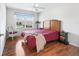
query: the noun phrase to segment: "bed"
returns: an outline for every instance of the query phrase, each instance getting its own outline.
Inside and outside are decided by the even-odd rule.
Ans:
[[[26,30],[21,33],[21,36],[23,36],[24,38],[25,34],[29,34],[29,33],[34,34],[37,33],[37,34],[42,34],[45,37],[45,40],[46,40],[46,44],[47,42],[54,41],[54,40],[59,40],[59,32],[60,32],[60,21],[57,20],[48,20],[48,21],[45,21],[43,22],[43,28],[42,29],[30,29],[30,30]],[[33,49],[36,47],[36,38],[33,35],[30,35],[27,37],[27,45],[28,45],[28,48]],[[48,22],[48,21],[50,21]],[[48,26],[47,26],[48,25]]]
[[[27,30],[22,32],[21,35],[22,36],[24,37],[24,35],[30,33],[32,34],[36,33],[41,34],[45,37],[46,43],[50,41],[58,40],[59,38],[59,32],[55,31],[52,31],[48,29],[30,29],[32,30]],[[30,49],[34,49],[36,46],[36,39],[33,35],[29,35],[27,38],[27,44]]]

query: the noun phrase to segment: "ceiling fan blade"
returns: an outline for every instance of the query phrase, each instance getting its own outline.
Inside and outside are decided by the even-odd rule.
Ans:
[[[43,7],[34,7],[40,9],[46,9]]]

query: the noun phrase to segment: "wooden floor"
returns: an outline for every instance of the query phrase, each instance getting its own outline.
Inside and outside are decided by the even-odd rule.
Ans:
[[[71,45],[65,45],[61,43],[57,42],[51,42],[47,44],[46,45],[45,47],[41,52],[37,53],[36,50],[29,50],[27,46],[28,45],[22,45],[23,38],[21,37],[17,37],[15,40],[7,39],[3,53],[3,56],[79,56],[79,48]]]

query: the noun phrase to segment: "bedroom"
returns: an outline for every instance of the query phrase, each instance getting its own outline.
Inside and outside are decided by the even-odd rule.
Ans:
[[[0,30],[0,34],[3,33],[4,33],[4,37],[3,34],[1,35],[0,36],[3,36],[4,40],[1,40],[0,42],[2,42],[0,48],[1,52],[0,50],[0,55],[7,56],[17,56],[15,55],[22,56],[34,56],[32,55],[37,56],[64,56],[62,55],[69,56],[73,56],[71,55],[76,56],[74,55],[79,56],[79,27],[78,29],[79,21],[79,15],[78,17],[79,13],[79,4],[77,3],[36,3],[38,4],[30,3],[17,3],[11,4],[13,3],[9,3],[5,4],[0,4],[0,16],[1,16],[0,18],[4,20],[3,21],[1,20],[0,19],[1,23],[0,21],[0,26],[2,30]],[[67,33],[68,37],[67,35],[68,40],[66,39],[67,40],[69,44],[65,45],[65,44],[58,41],[54,42],[48,42],[48,43],[43,42],[43,44],[45,43],[45,48],[44,46],[43,50],[38,53],[36,49],[37,48],[33,49],[29,48],[29,47],[29,46],[32,47],[34,48],[36,45],[36,41],[35,43],[34,39],[35,41],[34,36],[33,36],[29,37],[29,41],[27,38],[27,40],[23,40],[21,39],[26,39],[25,36],[23,37],[20,35],[26,35],[25,33],[27,32],[32,35],[34,35],[43,38],[41,35],[38,35],[38,31],[39,33],[43,32],[46,33],[50,32],[52,33],[52,34],[49,35],[48,33],[49,39],[48,40],[46,35],[44,35],[46,42],[49,41],[54,41],[55,40],[49,38],[58,38],[56,39],[57,41],[60,37],[63,38],[59,33],[57,33],[59,32],[63,32],[63,30],[66,34]],[[54,24],[55,26],[50,25],[50,24],[55,21],[56,24]],[[53,31],[59,31],[54,34],[52,32]],[[10,35],[11,38],[9,38],[9,33]],[[57,35],[56,37],[54,36],[56,34]],[[41,40],[40,38],[38,39],[37,40]],[[11,30],[12,28],[12,32]],[[13,31],[13,35],[12,33]],[[30,38],[32,37],[32,39]],[[28,45],[29,45],[28,47],[27,45]],[[55,28],[52,28],[53,27]],[[48,30],[49,29],[51,30]],[[32,31],[32,34],[31,33]]]

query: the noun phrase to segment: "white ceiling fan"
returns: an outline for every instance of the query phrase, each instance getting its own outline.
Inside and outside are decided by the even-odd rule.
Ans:
[[[34,3],[33,7],[34,11],[38,13],[43,11],[45,8],[40,6],[38,5],[40,4]]]

